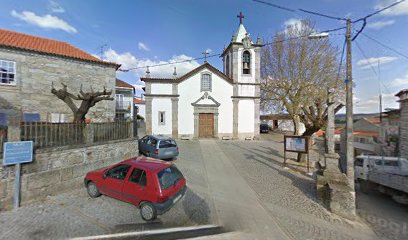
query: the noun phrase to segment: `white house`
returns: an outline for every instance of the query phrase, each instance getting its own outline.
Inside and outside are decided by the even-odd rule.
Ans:
[[[135,90],[133,86],[119,79],[116,79],[115,95],[116,109],[116,119],[125,120],[133,119],[134,108],[133,101]]]
[[[228,46],[221,56],[223,60],[223,73],[207,62],[180,77],[166,78],[153,78],[148,75],[140,80],[145,82],[146,134],[161,134],[171,136],[175,138],[187,137],[196,138],[222,138],[227,137],[235,139],[253,138],[259,136],[260,92],[260,51],[261,46],[259,37],[256,43],[252,42],[243,25],[241,17],[239,27]]]

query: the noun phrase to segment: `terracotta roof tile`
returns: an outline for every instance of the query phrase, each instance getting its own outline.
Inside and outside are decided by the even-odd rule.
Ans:
[[[140,99],[134,98],[133,100],[134,104],[143,104],[146,102]]]
[[[378,137],[379,135],[379,133],[378,132],[364,131],[353,131],[353,135],[361,136],[372,137]]]
[[[380,118],[378,117],[372,117],[370,118],[365,118],[367,121],[373,124],[381,124]]]
[[[97,58],[65,42],[44,38],[30,35],[7,30],[3,29],[0,29],[0,47],[4,47],[24,50],[64,57],[103,64],[114,66],[118,69],[121,66],[118,64],[104,61]]]
[[[131,85],[119,79],[116,79],[116,83],[115,85],[116,87],[127,88],[133,89],[135,88]]]

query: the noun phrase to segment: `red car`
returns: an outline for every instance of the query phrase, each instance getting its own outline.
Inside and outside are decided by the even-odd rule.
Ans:
[[[177,169],[175,165],[171,163],[141,156],[136,158],[129,159],[109,167],[107,167],[87,173],[84,181],[89,195],[93,198],[99,197],[102,194],[124,201],[131,203],[140,209],[141,217],[146,221],[154,220],[157,216],[163,214],[171,208],[179,200],[183,197],[186,191],[186,181],[181,172]]]

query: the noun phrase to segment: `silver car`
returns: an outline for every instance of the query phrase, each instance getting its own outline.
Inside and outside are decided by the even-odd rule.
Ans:
[[[173,159],[179,155],[179,150],[176,141],[172,138],[159,135],[147,135],[142,138],[138,140],[138,145],[139,153],[149,157],[160,159]]]

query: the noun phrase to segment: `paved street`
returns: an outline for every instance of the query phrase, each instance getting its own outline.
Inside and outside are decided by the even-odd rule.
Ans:
[[[219,141],[211,140],[189,141],[179,141],[180,155],[175,162],[187,178],[189,190],[183,200],[153,223],[146,223],[140,218],[138,210],[131,205],[103,196],[94,200],[88,197],[85,188],[51,197],[44,202],[22,207],[18,211],[0,212],[0,239],[60,239],[74,237],[117,233],[129,231],[139,231],[163,228],[210,224],[223,225],[227,231],[238,231],[239,233],[215,236],[210,239],[245,239],[249,236],[254,239],[378,239],[377,235],[391,239],[399,239],[382,234],[384,231],[380,229],[375,233],[362,222],[350,222],[329,213],[316,201],[314,184],[310,176],[282,167],[282,145],[279,139],[272,138],[268,141]],[[372,211],[372,205],[365,204],[365,211]],[[363,202],[370,197],[362,196]],[[403,217],[394,221],[403,222]],[[365,220],[371,227],[373,224]]]

